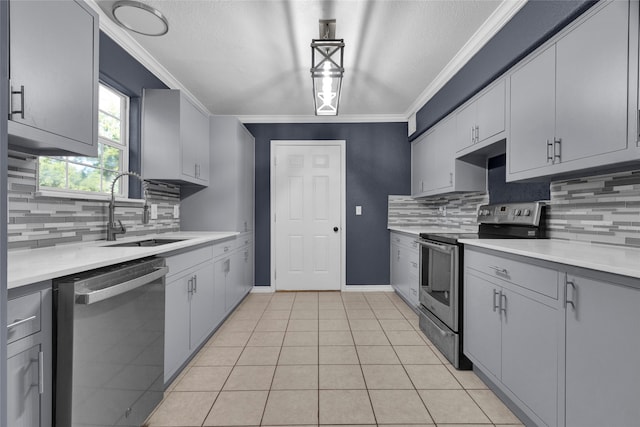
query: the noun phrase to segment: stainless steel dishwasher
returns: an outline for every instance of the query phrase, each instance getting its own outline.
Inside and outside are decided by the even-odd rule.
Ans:
[[[57,427],[102,426],[140,426],[163,396],[165,283],[164,278],[168,270],[162,258],[146,258],[62,278],[54,281],[55,336],[55,371],[54,420]]]

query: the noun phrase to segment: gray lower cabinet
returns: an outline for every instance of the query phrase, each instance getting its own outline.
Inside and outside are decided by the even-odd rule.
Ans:
[[[627,286],[606,280],[579,275],[567,275],[566,341],[566,427],[613,426],[636,426],[640,421],[640,369],[637,364],[640,353],[640,335],[637,330],[640,323],[640,288]]]
[[[9,5],[10,21],[9,35],[10,41],[10,115],[8,123],[9,144],[18,150],[41,154],[97,156],[98,122],[98,52],[99,46],[98,15],[82,1],[10,1]]]
[[[8,328],[7,365],[7,425],[13,427],[42,427],[51,426],[52,410],[52,294],[50,281],[40,284],[12,290],[9,294],[7,321]]]
[[[465,352],[477,369],[487,376],[535,425],[544,426],[584,427],[609,426],[621,427],[636,426],[640,417],[640,370],[637,365],[640,348],[638,329],[640,322],[640,280],[526,258],[500,252],[465,248],[464,303]]]
[[[503,386],[507,395],[525,409],[525,413],[539,425],[559,426],[558,393],[558,375],[562,329],[560,307],[558,296],[558,272],[545,268],[511,261],[505,262],[499,257],[465,250],[466,264],[464,282],[464,308],[465,352],[475,365],[494,382]],[[543,293],[536,285],[538,281],[547,281]]]
[[[418,267],[419,257],[418,247],[414,237],[395,232],[391,232],[390,237],[391,241],[390,252],[391,284],[396,292],[404,298],[408,303],[414,307],[419,305],[418,291],[419,285],[419,271]]]

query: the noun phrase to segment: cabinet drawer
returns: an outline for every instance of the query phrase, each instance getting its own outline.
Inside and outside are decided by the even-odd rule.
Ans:
[[[229,240],[215,245],[213,250],[214,252],[214,257],[216,258],[220,256],[229,254],[236,248],[237,240]]]
[[[8,344],[20,339],[38,332],[41,330],[41,296],[40,292],[34,293],[7,301],[7,330]]]
[[[414,249],[418,250],[418,245],[415,241],[419,238],[416,236],[412,236],[391,232],[391,242],[405,246]]]
[[[170,277],[187,269],[213,258],[213,245],[201,248],[172,256],[166,258],[166,265],[168,266],[169,270],[167,277]]]
[[[482,253],[471,250],[465,251],[465,266],[514,284],[537,293],[545,295],[554,299],[558,299],[558,271],[551,269],[514,260],[495,255]]]

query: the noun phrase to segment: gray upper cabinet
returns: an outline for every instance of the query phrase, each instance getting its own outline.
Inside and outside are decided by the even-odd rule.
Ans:
[[[640,418],[640,406],[637,401],[640,394],[640,370],[637,363],[640,352],[640,336],[637,329],[640,324],[640,289],[621,285],[598,279],[583,276],[567,275],[566,343],[566,427],[627,426],[637,425]]]
[[[601,3],[573,24],[552,42],[545,45],[514,70],[510,77],[510,127],[507,143],[507,181],[563,174],[579,170],[628,161],[638,157],[635,146],[637,98],[629,96],[630,82],[637,77],[638,2],[614,1]]]
[[[454,192],[477,191],[482,191],[486,189],[486,172],[484,167],[464,162],[456,159],[455,154],[456,121],[454,117],[447,117],[412,143],[412,197],[423,197]]]
[[[207,188],[185,197],[181,203],[181,230],[201,230],[251,232],[254,226],[254,138],[244,126],[234,117],[212,116],[210,120],[211,130],[210,164],[211,168],[210,184]]]
[[[180,183],[195,184],[205,187],[209,182],[209,116],[202,112],[182,93],[178,90],[160,89],[145,89],[143,100],[142,139],[142,170],[144,178]]]
[[[9,6],[10,12],[10,117],[8,123],[9,143],[12,148],[37,154],[97,156],[98,131],[98,79],[99,35],[98,16],[93,10],[82,2],[70,1],[12,1]]]
[[[456,113],[456,149],[458,152],[466,149],[474,145],[486,142],[493,142],[505,138],[505,99],[506,101],[505,88],[505,79],[501,79],[493,84]]]

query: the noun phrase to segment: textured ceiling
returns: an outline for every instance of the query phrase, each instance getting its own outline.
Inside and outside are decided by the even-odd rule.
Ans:
[[[336,18],[337,24],[336,37],[345,40],[345,71],[340,107],[340,116],[380,116],[407,115],[411,107],[502,2],[490,0],[216,0],[155,0],[144,2],[158,9],[168,18],[170,25],[169,33],[160,37],[151,37],[130,33],[137,42],[214,114],[263,117],[270,116],[313,116],[312,84],[310,74],[310,40],[318,37],[318,20]],[[97,0],[98,5],[108,13],[114,1]]]

